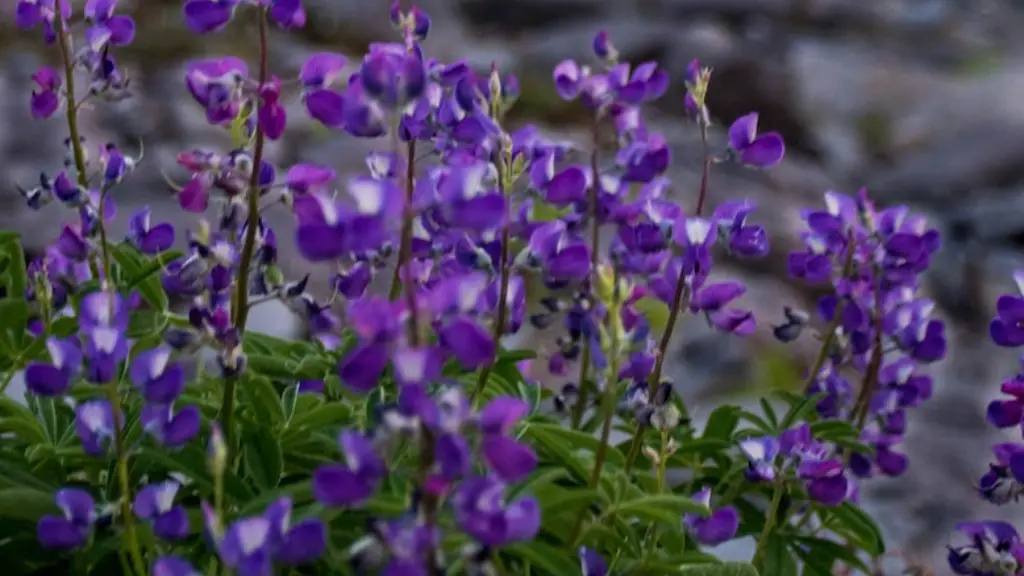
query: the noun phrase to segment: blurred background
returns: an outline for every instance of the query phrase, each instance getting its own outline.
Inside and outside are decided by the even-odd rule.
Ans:
[[[782,320],[782,304],[813,308],[815,295],[785,277],[785,256],[796,244],[800,207],[820,204],[825,189],[852,193],[864,185],[881,204],[905,203],[926,214],[944,236],[944,248],[928,279],[927,291],[948,323],[949,359],[933,368],[937,395],[912,415],[906,449],[913,460],[908,474],[897,481],[875,480],[864,491],[868,507],[883,523],[890,545],[940,574],[946,573],[943,545],[957,521],[1005,517],[1014,510],[993,508],[976,497],[973,484],[985,470],[997,433],[984,423],[984,408],[1004,378],[1018,371],[1016,355],[996,348],[986,338],[996,296],[1012,288],[1008,278],[1024,257],[1024,48],[1024,4],[1011,0],[420,0],[434,21],[426,51],[445,62],[464,57],[485,70],[492,62],[520,77],[523,95],[513,114],[514,123],[535,122],[549,135],[586,144],[581,108],[559,101],[551,86],[551,68],[564,57],[589,62],[592,34],[605,28],[625,60],[658,60],[676,80],[693,57],[714,69],[708,104],[719,128],[751,110],[760,112],[762,130],[780,130],[789,146],[785,161],[773,171],[759,172],[723,165],[714,167],[709,188],[711,206],[727,198],[750,197],[761,205],[756,217],[773,235],[772,253],[764,262],[723,262],[716,273],[739,278],[752,287],[746,299],[761,321],[758,336],[744,340],[716,336],[693,317],[681,325],[669,357],[670,374],[698,420],[724,399],[743,404],[755,393],[799,379],[817,345],[809,337],[783,348],[772,341],[769,323]],[[136,208],[149,204],[156,220],[188,225],[161,173],[184,180],[174,165],[175,154],[190,147],[225,147],[226,136],[210,127],[183,87],[183,64],[190,59],[231,54],[254,60],[255,30],[251,22],[235,23],[226,31],[199,39],[185,30],[179,0],[121,0],[121,9],[135,15],[140,35],[119,57],[131,77],[135,98],[115,105],[93,104],[83,110],[84,131],[94,149],[108,141],[134,151],[145,142],[146,162],[116,193],[120,226]],[[14,185],[32,186],[42,171],[54,172],[61,167],[65,129],[61,119],[34,122],[27,111],[32,74],[42,65],[56,62],[56,50],[42,45],[39,35],[13,29],[13,0],[3,0],[0,12],[0,229],[23,232],[28,249],[38,250],[57,236],[60,211],[29,212]],[[315,51],[341,51],[357,62],[370,41],[395,39],[387,17],[388,0],[304,0],[310,16],[305,30],[272,34],[271,67],[282,78],[294,78],[303,60]],[[327,132],[308,119],[294,98],[286,137],[268,147],[269,160],[281,168],[300,160],[332,165],[344,174],[362,170],[364,155],[380,143]],[[678,82],[648,114],[672,145],[674,192],[687,207],[693,204],[699,179],[700,147],[696,127],[682,116],[682,84]],[[284,311],[266,306],[253,321],[278,333],[302,333]],[[293,275],[312,270],[324,289],[326,273],[298,262],[287,234],[281,234],[283,258]],[[742,541],[722,553],[748,559],[751,551]],[[270,214],[271,223],[288,227],[291,216],[282,211]],[[522,345],[543,349],[545,343],[524,335]],[[722,147],[724,131],[715,129],[712,142]],[[882,573],[899,574],[902,568],[893,561]]]

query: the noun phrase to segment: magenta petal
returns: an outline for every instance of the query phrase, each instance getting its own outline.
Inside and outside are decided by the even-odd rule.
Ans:
[[[313,493],[315,498],[325,506],[334,507],[345,507],[359,505],[371,497],[376,487],[374,483],[368,481],[346,467],[339,465],[325,465],[315,470],[313,478]]]
[[[195,213],[204,213],[208,207],[209,200],[204,181],[197,177],[193,177],[182,189],[178,195],[179,204],[185,211]]]
[[[338,258],[346,252],[345,235],[343,227],[316,223],[312,223],[299,226],[296,232],[296,240],[299,251],[303,257],[312,262],[317,262],[331,260]]]
[[[758,113],[750,113],[735,120],[730,127],[728,131],[728,137],[730,146],[733,150],[740,151],[744,149],[752,143],[757,133],[758,117]]]
[[[520,482],[533,472],[537,464],[537,455],[530,446],[520,443],[513,439],[502,435],[490,434],[484,437],[481,447],[484,458],[494,473],[504,481],[511,484]]]
[[[323,89],[309,92],[305,95],[305,102],[306,108],[311,117],[329,127],[338,127],[344,125],[345,115],[344,97],[339,93],[332,90]]]
[[[771,132],[760,135],[748,146],[741,151],[740,158],[743,163],[750,166],[762,168],[767,168],[778,164],[783,158],[785,151],[785,147],[781,135],[775,132]]]

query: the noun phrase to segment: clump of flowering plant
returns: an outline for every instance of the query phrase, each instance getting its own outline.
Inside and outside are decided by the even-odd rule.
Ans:
[[[135,37],[135,23],[111,0],[90,0],[78,11],[66,0],[17,0],[17,24],[55,47],[63,68],[38,70],[26,112],[38,118],[64,117],[71,161],[21,190],[30,209],[60,203],[69,217],[43,256],[27,264],[16,234],[0,232],[0,391],[21,374],[29,391],[25,399],[0,397],[0,543],[17,551],[15,572],[146,575],[237,574],[537,575],[730,574],[830,574],[841,566],[863,569],[886,550],[876,523],[857,506],[859,484],[876,475],[899,476],[910,464],[899,448],[910,410],[932,395],[927,366],[946,355],[945,329],[918,288],[940,240],[924,219],[900,207],[877,209],[865,194],[825,193],[823,206],[804,210],[803,248],[787,259],[792,277],[829,288],[813,313],[782,305],[772,333],[785,343],[815,331],[823,346],[799,390],[763,400],[760,414],[724,404],[697,430],[679,390],[662,373],[670,337],[688,317],[741,339],[758,330],[758,319],[738,302],[748,288],[737,280],[709,280],[717,257],[763,258],[771,247],[750,200],[705,207],[712,165],[729,161],[764,170],[780,162],[786,151],[780,134],[759,131],[756,111],[734,121],[724,150],[710,148],[712,71],[693,61],[682,78],[687,94],[678,104],[696,124],[706,151],[693,207],[672,200],[670,144],[644,118],[644,105],[664,97],[671,79],[657,62],[627,63],[604,32],[596,33],[591,63],[567,60],[554,67],[552,91],[589,111],[592,141],[581,147],[545,139],[534,125],[511,127],[504,121],[521,90],[513,74],[431,59],[421,45],[432,24],[424,11],[392,6],[395,41],[373,44],[361,60],[334,53],[312,54],[295,78],[279,77],[268,67],[268,27],[299,28],[308,18],[300,0],[186,0],[183,23],[197,35],[219,33],[241,18],[258,21],[259,66],[229,56],[190,62],[182,82],[211,125],[224,129],[221,147],[182,150],[177,160],[191,175],[176,191],[182,209],[206,217],[192,230],[175,229],[147,209],[131,215],[127,238],[112,238],[107,229],[143,155],[81,138],[77,114],[84,99],[117,100],[132,96],[115,54]],[[274,166],[265,157],[266,144],[288,130],[286,86],[295,84],[306,113],[331,131],[377,142],[362,174],[341,175],[324,165]],[[950,549],[950,565],[960,574],[1018,574],[1024,558],[1018,534],[1006,523],[965,523],[967,543]],[[982,496],[998,504],[1024,495],[1024,448],[1007,443],[979,484]],[[279,300],[308,321],[313,337],[293,342],[245,331],[252,307]],[[309,278],[284,278],[276,238],[292,234],[303,259],[333,266],[328,300],[316,299]],[[1021,346],[1022,298],[1005,296],[991,330],[997,345]],[[988,413],[994,425],[1015,428],[1024,414],[1024,377],[1016,377]],[[526,326],[558,333],[554,351],[510,350],[503,342]],[[721,563],[713,547],[746,535],[758,541],[749,563]],[[523,377],[523,363],[533,361],[571,383],[558,388]],[[275,230],[261,217],[266,210],[290,210],[295,226]],[[387,293],[369,290],[374,276],[390,275]],[[622,445],[610,441],[616,425],[630,436]],[[189,302],[187,313],[170,309],[171,297]]]

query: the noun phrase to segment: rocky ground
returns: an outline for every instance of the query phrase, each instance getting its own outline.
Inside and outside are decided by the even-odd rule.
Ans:
[[[781,318],[781,302],[807,306],[812,296],[784,277],[783,259],[795,240],[798,207],[817,202],[826,188],[852,192],[863,184],[882,203],[910,203],[944,232],[945,246],[927,287],[951,325],[950,359],[935,369],[938,396],[914,415],[907,448],[914,461],[908,476],[897,483],[874,483],[869,498],[895,545],[937,567],[943,544],[955,521],[999,514],[974,498],[971,484],[984,468],[993,434],[984,423],[983,410],[1002,377],[1016,371],[1015,357],[986,344],[986,325],[997,295],[1008,288],[1009,273],[1022,262],[1024,194],[1024,47],[1014,33],[1024,22],[1024,10],[1009,0],[889,0],[882,2],[829,0],[425,0],[419,3],[435,18],[429,51],[443,60],[465,57],[483,66],[493,62],[520,75],[525,93],[515,115],[566,139],[580,139],[579,111],[558,101],[550,87],[550,69],[562,57],[588,58],[591,34],[604,27],[627,59],[658,59],[676,79],[694,56],[715,68],[709,105],[719,125],[752,110],[760,111],[763,129],[783,132],[790,150],[782,166],[766,174],[717,166],[709,185],[712,202],[744,195],[756,199],[775,240],[769,260],[752,265],[729,263],[719,270],[751,284],[750,302],[763,319]],[[126,56],[137,97],[113,107],[98,105],[84,111],[86,134],[95,145],[111,140],[130,149],[145,141],[146,163],[117,194],[123,219],[140,205],[151,204],[160,218],[184,222],[160,173],[176,174],[172,158],[184,147],[224,144],[220,135],[207,127],[183,88],[183,61],[202,55],[232,53],[252,57],[253,30],[241,26],[202,40],[186,35],[176,0],[122,0],[134,6],[141,34]],[[32,71],[56,56],[0,19],[0,228],[22,231],[30,247],[38,248],[56,236],[58,213],[25,211],[14,187],[60,165],[63,135],[61,121],[36,122],[29,119],[27,99]],[[726,395],[735,398],[764,376],[764,357],[790,357],[798,368],[814,344],[808,341],[780,351],[765,334],[743,342],[717,336],[693,322],[681,327],[670,359],[671,375],[698,415]],[[390,37],[385,0],[307,0],[311,24],[299,34],[273,36],[272,66],[285,78],[314,50],[339,50],[356,56],[369,41]],[[376,144],[319,130],[295,105],[287,137],[269,147],[270,160],[284,166],[299,159],[333,165],[344,173],[361,169],[363,154]],[[658,105],[657,122],[674,146],[676,194],[692,202],[698,176],[699,144],[694,128],[683,119],[679,85]],[[277,328],[282,311],[267,307],[254,321]],[[287,213],[271,215],[287,226]],[[293,273],[307,269],[296,261]]]

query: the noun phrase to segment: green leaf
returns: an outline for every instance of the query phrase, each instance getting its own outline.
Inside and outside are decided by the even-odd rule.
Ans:
[[[794,575],[798,574],[796,561],[790,551],[787,541],[783,538],[776,534],[772,534],[769,538],[764,550],[760,566],[764,574],[769,576],[780,575]]]
[[[812,436],[816,439],[824,441],[835,441],[843,439],[856,439],[859,435],[858,431],[853,424],[844,420],[831,419],[815,422],[810,424],[810,429]]]
[[[736,562],[728,562],[720,564],[710,564],[691,566],[684,566],[680,568],[679,574],[686,576],[758,576],[758,572],[751,564]]]
[[[164,291],[158,273],[162,266],[155,266],[143,258],[133,246],[125,243],[110,245],[110,253],[120,270],[121,285],[126,290],[137,290],[142,298],[154,309],[158,311],[166,311],[169,306],[169,301]]]
[[[245,406],[251,409],[260,424],[274,429],[285,421],[285,412],[282,401],[270,379],[256,374],[247,373],[241,390],[246,400]]]
[[[787,398],[791,406],[780,423],[780,429],[788,429],[798,422],[806,421],[813,414],[821,396],[817,395],[806,396],[798,400]]]
[[[10,488],[0,489],[0,517],[6,518],[36,521],[44,515],[58,512],[53,495],[43,491],[22,487]]]
[[[243,457],[247,475],[261,491],[267,491],[276,488],[283,472],[283,456],[281,446],[276,437],[267,428],[260,428],[255,430],[248,430],[243,440]]]
[[[17,439],[32,444],[44,444],[48,443],[48,439],[36,421],[28,421],[15,418],[0,418],[0,433],[13,433]]]
[[[702,436],[703,439],[712,439],[731,440],[739,421],[739,415],[740,409],[736,406],[728,405],[724,405],[715,409],[709,417],[704,429]]]
[[[634,304],[634,308],[644,316],[647,320],[652,334],[661,334],[667,325],[670,311],[667,305],[663,302],[655,298],[645,296],[641,298]]]
[[[197,446],[189,445],[176,452],[169,452],[162,448],[157,447],[153,448],[145,447],[139,452],[137,459],[164,472],[180,472],[201,486],[207,494],[212,494],[214,489],[213,478],[208,468],[205,450]],[[224,474],[224,488],[227,495],[239,502],[247,502],[253,497],[253,493],[241,478],[229,470]]]
[[[259,374],[272,378],[287,380],[294,380],[296,375],[295,370],[295,365],[285,357],[272,355],[258,354],[251,354],[247,356],[247,365],[249,369]]]
[[[590,468],[584,465],[575,453],[576,449],[561,436],[551,433],[550,427],[533,430],[537,424],[531,423],[525,428],[524,435],[530,436],[535,442],[535,446],[547,452],[549,456],[560,466],[572,472],[576,479],[582,482],[588,482],[590,474]]]
[[[16,238],[14,242],[10,241],[0,243],[0,249],[9,259],[9,264],[5,273],[9,297],[13,299],[21,299],[23,296],[28,286],[28,278],[24,251],[20,242]]]
[[[510,545],[502,548],[503,554],[515,557],[530,564],[534,575],[559,576],[566,576],[579,572],[579,563],[575,551],[570,552],[564,548],[556,547],[540,541]]]
[[[338,428],[349,424],[352,410],[350,406],[341,402],[324,402],[309,410],[301,413],[295,413],[285,427],[283,438],[290,438],[305,430],[317,430],[327,428]]]
[[[759,401],[762,411],[767,421],[775,431],[779,429],[779,420],[774,409],[769,401],[764,398],[760,398]]]
[[[880,529],[873,519],[865,512],[855,505],[845,502],[841,506],[827,509],[833,522],[831,527],[838,533],[851,538],[860,549],[874,557],[884,554],[885,550],[884,538]]]
[[[513,365],[525,360],[531,360],[537,357],[537,353],[535,351],[527,349],[517,349],[513,350],[507,350],[501,352],[496,362],[496,365],[501,364],[513,364]]]
[[[532,423],[526,427],[524,435],[535,438],[542,437],[560,442],[564,445],[578,449],[583,449],[596,453],[601,444],[599,439],[590,434],[565,427],[559,424],[552,424]],[[625,467],[625,456],[617,447],[609,445],[606,454],[606,462],[621,467]]]
[[[525,380],[520,380],[517,385],[520,397],[528,403],[530,407],[529,415],[536,413],[541,401],[541,389],[539,385],[526,382]]]
[[[620,503],[613,509],[616,515],[628,517],[635,517],[651,521],[659,521],[678,526],[683,514],[688,513],[706,515],[711,512],[707,507],[695,501],[688,497],[674,494],[655,494],[653,495],[646,495],[636,499]]]
[[[836,542],[824,538],[796,536],[791,544],[793,553],[805,564],[804,574],[808,574],[807,568],[813,574],[819,574],[823,576],[832,576],[835,562],[840,561],[861,571],[866,574],[870,574],[871,570],[855,552]]]
[[[27,332],[27,326],[29,315],[28,303],[24,299],[12,297],[0,300],[0,351],[4,351],[13,358],[19,356],[24,349]]]

